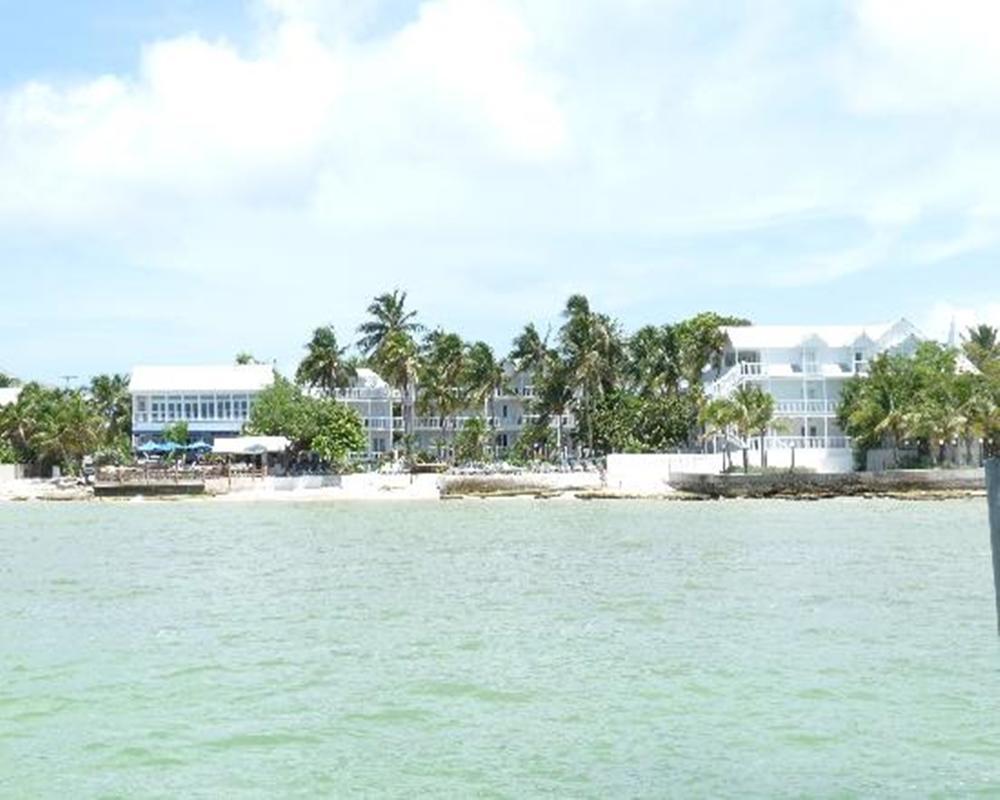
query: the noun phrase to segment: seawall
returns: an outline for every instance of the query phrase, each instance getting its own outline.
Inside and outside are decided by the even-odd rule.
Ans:
[[[939,494],[985,492],[985,480],[982,468],[934,471],[914,470],[896,470],[877,473],[850,473],[846,474],[798,473],[736,474],[716,475],[674,473],[670,481],[674,489],[707,496],[723,498],[790,497],[818,497]]]

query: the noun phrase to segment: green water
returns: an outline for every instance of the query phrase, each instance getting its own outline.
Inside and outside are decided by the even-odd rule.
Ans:
[[[914,503],[845,500],[816,503],[547,503],[542,501],[238,506],[206,503],[0,507],[0,798],[179,797],[663,797],[1000,795],[1000,651],[995,628],[985,501]]]

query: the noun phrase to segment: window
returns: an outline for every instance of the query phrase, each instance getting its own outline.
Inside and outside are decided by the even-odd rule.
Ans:
[[[200,419],[207,420],[215,419],[215,401],[214,396],[200,396]]]
[[[153,396],[151,400],[151,417],[153,422],[161,422],[165,420],[166,416],[166,399],[162,396]]]
[[[189,420],[195,420],[199,418],[198,409],[198,401],[196,396],[185,396],[183,399],[183,418]]]
[[[863,351],[854,351],[854,361],[853,365],[855,374],[864,371],[866,365]]]
[[[178,418],[180,404],[178,398],[171,396],[167,397],[167,421],[174,421]]]
[[[502,405],[502,417],[506,419],[508,416],[508,407],[506,404]]]
[[[147,422],[147,399],[144,397],[136,397],[136,417],[138,422]]]
[[[228,420],[232,418],[232,399],[230,395],[219,395],[217,398],[217,419]]]

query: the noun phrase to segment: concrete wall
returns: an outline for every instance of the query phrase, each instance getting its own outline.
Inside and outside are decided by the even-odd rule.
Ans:
[[[723,462],[723,454],[685,454],[612,454],[607,457],[606,486],[607,490],[638,494],[660,494],[671,491],[670,480],[671,474],[677,472],[692,474],[716,474],[722,470]]]
[[[382,499],[396,497],[403,499],[427,499],[439,497],[439,476],[430,474],[426,475],[361,473],[349,475],[342,475],[254,478],[234,477],[231,482],[227,478],[210,479],[206,484],[208,492],[215,494],[247,495],[307,499],[311,497],[329,499]]]
[[[848,473],[854,470],[853,452],[849,449],[843,448],[828,449],[824,448],[796,448],[794,452],[795,468],[821,473]],[[766,454],[768,468],[790,469],[792,465],[792,448],[769,448]],[[749,450],[749,462],[752,467],[760,467],[761,457],[759,450]],[[742,467],[742,453],[737,450],[732,453],[734,466],[738,468]]]
[[[17,464],[0,464],[0,482],[18,480],[25,477],[25,470],[23,465]]]
[[[723,454],[610,454],[607,459],[606,489],[635,494],[659,494],[672,491],[671,477],[676,474],[693,475],[712,475],[721,473],[723,468]],[[849,449],[795,449],[795,469],[819,473],[843,474],[853,472],[853,455]],[[768,467],[778,469],[791,469],[792,449],[774,448],[767,451]],[[748,456],[751,467],[760,467],[760,451],[750,450]],[[735,449],[731,453],[734,466],[738,469],[742,464],[742,452]]]

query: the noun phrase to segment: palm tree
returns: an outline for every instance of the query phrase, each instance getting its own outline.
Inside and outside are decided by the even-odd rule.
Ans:
[[[462,389],[461,385],[465,368],[465,346],[459,335],[438,329],[428,333],[423,342],[418,378],[421,390],[417,405],[423,415],[433,411],[438,415],[442,429],[448,418],[453,417],[463,405]],[[443,439],[438,445],[439,453],[444,448]]]
[[[513,341],[513,345],[509,357],[515,368],[519,372],[535,374],[542,369],[553,355],[548,345],[548,333],[543,340],[534,323],[529,323]]]
[[[1000,337],[997,329],[985,324],[981,324],[975,327],[969,327],[963,337],[963,349],[967,357],[979,370],[983,371],[986,365],[992,361],[1000,360]]]
[[[339,347],[333,325],[315,328],[311,339],[305,346],[307,353],[296,370],[296,382],[303,386],[320,389],[327,397],[332,396],[337,388],[346,388],[357,373],[354,361],[346,356],[348,347]]]
[[[491,399],[500,389],[504,381],[503,365],[496,358],[491,347],[484,342],[480,341],[467,346],[463,382],[466,396],[470,402],[482,405],[484,422],[489,426],[489,404]]]
[[[403,424],[403,440],[406,451],[410,451],[412,442],[414,397],[420,363],[419,353],[415,340],[407,333],[399,330],[390,332],[381,344],[373,362],[387,382],[399,390],[402,398]]]
[[[130,377],[121,373],[111,375],[98,375],[91,380],[90,389],[90,397],[97,413],[101,420],[106,444],[112,446],[130,435],[132,426],[132,404],[129,389]]]
[[[644,397],[651,398],[678,391],[681,372],[676,334],[670,325],[656,326],[648,325],[639,329],[627,342],[625,372],[632,389]]]
[[[407,311],[405,305],[407,293],[396,289],[390,292],[376,296],[367,309],[370,319],[360,325],[358,331],[361,335],[357,345],[368,361],[387,381],[401,392],[404,427],[404,441],[408,450],[410,445],[413,401],[412,394],[415,390],[418,361],[418,349],[413,336],[424,329],[416,320],[416,311]]]
[[[102,421],[80,391],[57,391],[49,391],[49,396],[43,399],[44,411],[35,421],[35,427],[31,434],[31,445],[43,465],[61,464],[73,472],[78,472],[83,456],[95,450],[100,443]]]
[[[391,293],[384,293],[375,297],[372,303],[368,306],[367,311],[371,318],[359,326],[358,331],[361,335],[357,345],[365,356],[372,359],[390,335],[394,333],[404,333],[413,336],[423,331],[423,326],[416,322],[417,311],[406,311],[405,305],[408,294],[395,288]]]
[[[731,399],[733,424],[743,443],[743,460],[744,472],[749,472],[747,443],[750,437],[756,433],[760,438],[761,468],[766,467],[766,437],[768,429],[774,417],[775,399],[756,384],[743,384],[734,391]]]
[[[724,471],[732,468],[732,460],[730,448],[731,433],[736,420],[736,410],[733,402],[725,398],[716,398],[702,405],[699,415],[699,422],[705,429],[705,438],[720,436],[724,438],[723,465]]]
[[[255,365],[260,363],[254,356],[253,354],[247,351],[240,351],[235,358],[235,364],[239,366],[251,365]]]
[[[593,451],[593,413],[595,403],[617,384],[622,352],[621,336],[617,323],[607,316],[592,311],[588,301],[583,295],[573,295],[568,299],[563,315],[566,321],[560,331],[560,342],[563,358],[568,365],[573,388],[580,393],[581,405],[587,426],[589,450]]]

